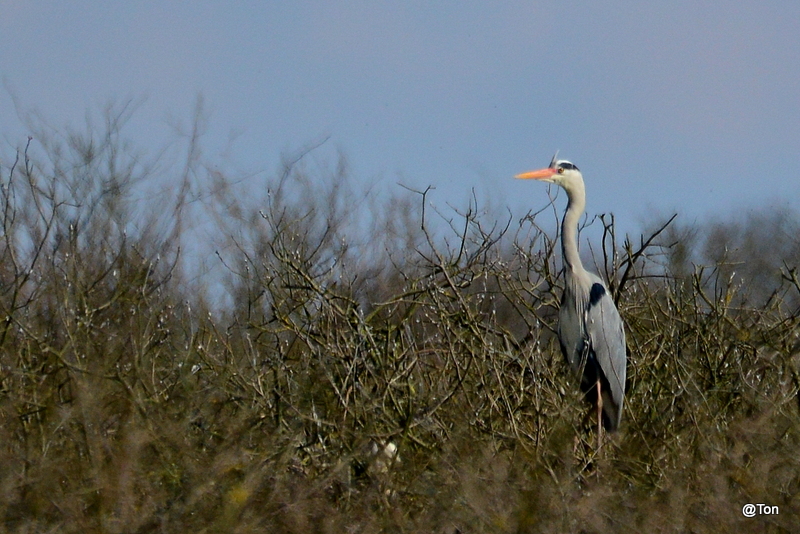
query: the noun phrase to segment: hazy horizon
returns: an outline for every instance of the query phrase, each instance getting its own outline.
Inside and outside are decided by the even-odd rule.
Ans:
[[[513,180],[514,173],[546,165],[555,149],[582,169],[587,183],[589,214],[614,212],[627,230],[637,228],[655,213],[679,212],[687,222],[775,206],[799,208],[800,106],[797,102],[800,61],[800,6],[784,2],[745,2],[723,8],[717,2],[679,2],[667,6],[620,2],[608,6],[589,2],[513,2],[491,7],[480,3],[403,4],[295,2],[229,6],[210,2],[128,5],[85,2],[79,8],[55,2],[29,3],[0,1],[0,47],[7,52],[0,65],[4,87],[0,95],[4,159],[27,138],[24,116],[37,113],[57,131],[82,128],[87,112],[96,118],[108,101],[140,103],[126,134],[154,154],[189,126],[199,94],[208,118],[203,157],[251,176],[255,187],[280,166],[281,157],[328,138],[315,154],[320,165],[334,164],[341,152],[364,189],[397,192],[399,182],[414,188],[435,187],[430,199],[437,204],[465,205],[474,188],[477,198],[521,212],[547,204],[545,188]]]

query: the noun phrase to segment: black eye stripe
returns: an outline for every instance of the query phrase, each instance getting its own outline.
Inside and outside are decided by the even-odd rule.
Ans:
[[[580,170],[575,165],[569,162],[563,161],[558,164],[559,167],[568,170]]]

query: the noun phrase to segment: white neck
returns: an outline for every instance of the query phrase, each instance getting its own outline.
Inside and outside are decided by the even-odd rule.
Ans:
[[[584,270],[578,251],[577,238],[578,223],[585,210],[585,190],[583,184],[571,184],[571,187],[565,188],[568,198],[568,203],[566,211],[562,220],[561,230],[562,246],[562,255],[565,269],[569,269],[573,272],[579,272]]]

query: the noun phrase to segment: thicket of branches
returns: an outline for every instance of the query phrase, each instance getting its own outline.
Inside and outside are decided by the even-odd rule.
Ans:
[[[0,249],[0,515],[7,532],[488,532],[793,530],[800,510],[800,335],[800,242],[792,213],[764,214],[703,230],[663,220],[634,240],[616,235],[613,217],[592,220],[604,230],[593,261],[610,285],[628,330],[629,363],[626,407],[621,431],[597,452],[587,411],[553,337],[561,287],[558,237],[541,227],[557,210],[496,219],[474,200],[462,211],[435,212],[428,201],[432,191],[406,191],[386,203],[355,191],[344,160],[326,175],[309,175],[302,152],[258,189],[264,192],[247,205],[236,195],[235,180],[202,163],[192,134],[186,166],[175,172],[173,193],[141,197],[157,168],[124,143],[120,131],[129,110],[109,110],[102,129],[28,141],[2,163]],[[187,260],[209,242],[215,247],[216,274],[199,275]],[[781,514],[745,519],[740,510],[745,502],[778,505]],[[773,247],[763,248],[768,229]]]

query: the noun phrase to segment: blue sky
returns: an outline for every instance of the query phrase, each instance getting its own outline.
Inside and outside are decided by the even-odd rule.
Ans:
[[[81,2],[0,0],[0,133],[4,158],[28,135],[18,113],[38,112],[55,127],[83,125],[87,110],[98,110],[109,101],[144,100],[126,133],[140,145],[156,151],[172,134],[171,124],[189,122],[197,95],[202,94],[209,119],[205,156],[255,173],[254,182],[277,169],[281,155],[331,136],[315,157],[324,162],[344,152],[359,182],[398,193],[397,181],[413,187],[436,186],[433,202],[463,206],[473,187],[478,197],[519,210],[542,207],[547,201],[545,186],[512,180],[514,173],[546,165],[555,150],[581,167],[586,180],[589,213],[613,212],[636,227],[656,215],[678,211],[685,222],[767,206],[800,206],[800,3],[793,1],[694,1],[652,2],[534,1],[478,2],[298,1],[222,2],[200,1]]]

